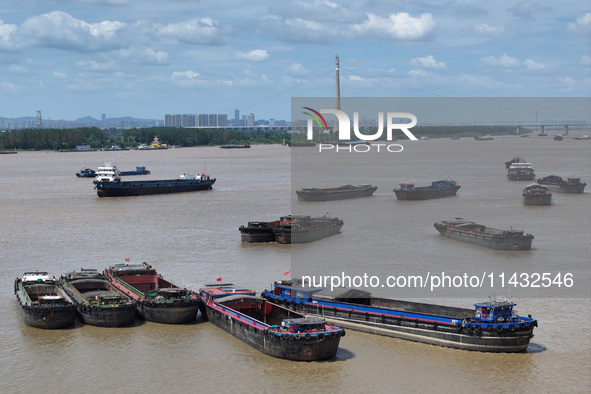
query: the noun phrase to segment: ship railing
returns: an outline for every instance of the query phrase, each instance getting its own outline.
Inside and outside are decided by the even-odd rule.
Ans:
[[[216,307],[226,314],[230,315],[247,323],[254,326],[264,330],[269,328],[269,325],[252,318],[247,315],[237,311],[233,309],[218,303],[212,302],[212,306]]]
[[[120,284],[127,289],[135,294],[139,296],[145,296],[145,294],[134,287],[130,285],[121,279],[117,277],[115,277],[115,281],[116,280],[118,284]]]

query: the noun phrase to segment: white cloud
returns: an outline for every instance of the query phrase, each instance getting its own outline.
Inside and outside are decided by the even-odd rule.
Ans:
[[[576,19],[576,22],[568,24],[568,29],[571,31],[576,33],[587,34],[591,33],[591,12],[586,12],[583,16]]]
[[[237,59],[251,61],[255,62],[259,62],[267,60],[269,56],[266,50],[258,49],[254,50],[252,50],[248,52],[236,52],[235,55]]]
[[[428,40],[433,38],[437,25],[431,14],[427,13],[422,14],[417,18],[411,16],[407,13],[402,12],[383,17],[371,13],[367,14],[367,19],[363,22],[352,26],[351,31],[352,35],[364,38],[376,38],[400,40]]]
[[[126,27],[125,23],[117,21],[104,21],[97,23],[88,23],[73,17],[62,11],[54,11],[29,18],[20,26],[15,34],[15,39],[22,40],[22,44],[83,51],[106,50],[121,47],[119,34]]]
[[[538,73],[548,71],[549,68],[547,64],[537,62],[531,59],[520,60],[520,59],[504,54],[499,57],[491,56],[479,59],[482,63],[488,66],[495,67],[502,69],[506,71],[515,70],[519,70]]]
[[[535,3],[528,1],[523,1],[516,3],[514,7],[508,9],[512,14],[513,16],[527,20],[535,20],[535,14],[542,12],[552,11],[550,7],[545,7]]]
[[[190,86],[201,83],[200,74],[191,70],[187,70],[185,71],[177,71],[173,72],[171,76],[172,80],[180,85],[186,86]]]
[[[523,60],[523,64],[527,70],[537,71],[541,71],[546,70],[547,66],[546,64],[536,62],[530,59]]]
[[[116,65],[113,61],[107,62],[103,62],[103,63],[91,60],[84,60],[76,63],[76,66],[80,69],[87,71],[102,72],[111,72],[116,69]]]
[[[155,39],[162,37],[172,39],[182,43],[197,44],[217,45],[223,42],[220,30],[218,26],[218,22],[209,17],[198,19],[164,25],[158,24],[154,26]]]
[[[591,57],[584,55],[581,56],[580,64],[584,67],[591,67]]]
[[[287,70],[291,75],[298,76],[304,76],[309,75],[310,71],[303,66],[302,64],[298,63],[294,63],[289,66]]]
[[[487,65],[500,67],[503,68],[518,68],[522,67],[522,63],[518,58],[508,56],[507,54],[504,54],[499,57],[492,56],[486,57],[481,59],[481,62]]]
[[[11,24],[6,24],[0,19],[0,49],[12,49],[15,44],[11,39],[14,33],[17,29],[17,25]]]
[[[420,57],[414,58],[410,60],[410,64],[414,67],[417,67],[427,69],[446,69],[446,66],[444,62],[440,62],[436,61],[432,55],[428,55],[430,56]]]
[[[483,23],[478,23],[471,26],[471,30],[475,33],[480,35],[491,36],[501,36],[507,33],[507,28],[503,25],[493,26]]]

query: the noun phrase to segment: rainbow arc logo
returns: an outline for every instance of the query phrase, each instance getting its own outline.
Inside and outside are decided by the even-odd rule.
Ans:
[[[317,111],[311,108],[307,107],[301,107],[308,110],[314,113],[314,114],[307,112],[302,112],[305,114],[313,118],[317,123],[321,129],[321,130],[325,129],[324,130],[328,131],[328,127],[326,122],[323,116]],[[324,129],[322,124],[320,121],[321,119],[324,125]]]

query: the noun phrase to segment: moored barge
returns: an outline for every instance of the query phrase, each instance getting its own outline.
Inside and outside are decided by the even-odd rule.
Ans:
[[[99,197],[114,197],[133,196],[198,191],[211,189],[216,180],[205,174],[198,175],[190,174],[183,174],[178,179],[160,180],[128,181],[122,181],[118,170],[113,166],[98,167],[100,168],[93,183]]]
[[[525,187],[522,193],[523,199],[525,205],[533,205],[544,206],[551,205],[552,198],[552,194],[548,187],[541,185],[537,183],[533,183]]]
[[[179,287],[166,280],[149,265],[144,263],[121,263],[110,266],[105,272],[107,278],[113,286],[125,294],[133,300],[137,311],[137,316],[144,320],[161,323],[176,324],[186,323],[196,319],[198,310],[201,305],[198,295],[188,289]]]
[[[551,175],[544,177],[537,180],[538,184],[546,186],[552,191],[562,193],[583,193],[586,183],[581,181],[581,178],[575,177],[570,177],[565,181],[562,177],[555,175]]]
[[[310,188],[305,188],[296,191],[298,201],[328,201],[354,198],[370,196],[377,190],[377,186],[366,184],[361,184],[357,185],[344,185],[339,187],[329,188],[318,188],[314,187]]]
[[[62,276],[60,280],[65,290],[72,299],[76,305],[77,313],[79,318],[83,323],[103,327],[119,327],[133,324],[135,320],[135,308],[131,299],[112,285],[107,279],[104,274],[99,272],[95,269],[82,269],[79,271],[74,271]]]
[[[470,221],[460,218],[454,218],[456,219],[446,220],[434,224],[434,227],[443,235],[449,238],[477,245],[499,250],[530,250],[533,238],[535,237],[531,234],[525,234],[523,230],[504,230],[492,228]]]
[[[55,277],[51,276],[46,272],[25,272],[22,277],[15,280],[15,293],[17,300],[20,315],[25,323],[29,326],[38,328],[51,329],[65,328],[74,325],[76,317],[76,308],[72,300],[64,290]]]
[[[431,186],[425,186],[415,187],[414,183],[401,183],[398,188],[394,189],[394,192],[398,200],[423,200],[455,196],[460,187],[457,183],[458,182],[448,179],[432,182]]]
[[[256,296],[254,291],[242,288],[237,288],[230,284],[205,287],[200,290],[208,320],[225,331],[263,353],[279,358],[297,361],[314,361],[335,358],[341,337],[346,335],[344,329],[328,324],[324,319],[306,317],[299,313],[275,304]]]
[[[281,304],[310,316],[317,316],[329,319],[333,322],[349,329],[447,347],[466,350],[490,352],[521,352],[526,350],[533,335],[533,330],[538,324],[535,319],[518,315],[513,309],[516,304],[503,300],[498,300],[474,304],[475,309],[469,309],[406,301],[372,297],[370,293],[362,290],[341,288],[331,291],[320,288],[302,287],[291,281],[275,282],[271,291],[265,290],[261,295],[271,302]]]
[[[283,224],[273,227],[276,242],[286,244],[306,243],[315,241],[338,233],[343,225],[342,219],[325,216],[319,217],[312,217],[304,215],[292,215],[292,222],[288,224]]]

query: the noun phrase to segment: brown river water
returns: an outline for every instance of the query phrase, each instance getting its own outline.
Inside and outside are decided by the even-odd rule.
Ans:
[[[291,148],[273,145],[231,150],[207,147],[146,151],[63,153],[53,152],[20,152],[15,155],[0,155],[0,393],[124,392],[141,393],[222,392],[459,392],[591,392],[591,311],[589,276],[591,221],[590,189],[581,195],[554,194],[551,207],[524,206],[520,194],[528,182],[507,182],[504,162],[519,154],[532,162],[537,175],[579,176],[591,184],[591,141],[553,141],[551,137],[497,137],[492,141],[436,139],[404,143],[403,153],[318,152],[318,148]],[[13,292],[13,280],[25,271],[39,269],[57,276],[82,267],[100,269],[125,260],[148,262],[173,283],[196,290],[219,279],[259,291],[270,287],[272,281],[289,278],[283,272],[291,268],[292,274],[355,275],[366,273],[383,279],[388,275],[438,273],[477,275],[549,272],[573,273],[573,287],[523,288],[500,287],[498,280],[492,287],[451,289],[370,289],[376,295],[411,299],[469,308],[493,296],[511,297],[521,315],[531,314],[540,323],[525,354],[495,354],[457,350],[347,330],[335,359],[323,362],[291,362],[264,355],[204,320],[180,326],[143,322],[124,328],[101,328],[78,324],[69,329],[44,330],[27,327],[20,318]],[[169,179],[184,173],[206,173],[218,179],[212,191],[123,198],[98,198],[89,179],[74,176],[83,167],[95,168],[106,160],[126,171],[144,164],[152,174],[128,179]],[[295,213],[338,216],[345,221],[340,234],[306,245],[241,244],[238,227],[250,220],[273,220],[284,214]],[[440,237],[432,223],[459,216],[498,228],[519,228],[535,235],[531,252],[496,251]],[[296,202],[293,191],[302,187],[325,187],[369,182],[379,187],[373,197],[327,203]],[[397,202],[392,189],[405,180],[422,185],[450,176],[462,186],[456,197],[420,202]]]

